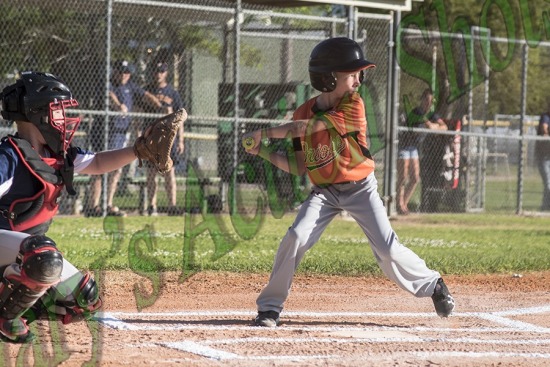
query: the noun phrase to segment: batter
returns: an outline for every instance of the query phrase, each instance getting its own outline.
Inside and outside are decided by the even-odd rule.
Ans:
[[[344,210],[357,222],[367,237],[377,262],[385,275],[403,289],[417,297],[431,297],[438,315],[447,318],[454,310],[454,301],[439,273],[427,267],[424,261],[412,251],[401,244],[388,219],[385,208],[377,190],[377,181],[374,175],[374,162],[367,148],[367,124],[364,103],[356,91],[364,79],[365,71],[376,66],[364,58],[362,48],[354,41],[344,37],[323,40],[312,51],[309,62],[310,82],[321,94],[307,101],[296,110],[293,117],[294,122],[271,128],[247,133],[244,138],[250,138],[254,143],[246,152],[265,158],[279,168],[297,175],[307,173],[313,185],[312,192],[302,205],[294,222],[280,243],[269,281],[257,299],[258,314],[254,321],[256,326],[275,327],[280,323],[279,315],[289,294],[294,274],[305,253],[316,243],[332,219]],[[296,160],[291,160],[277,152],[270,152],[260,143],[264,137],[275,138],[293,137]]]

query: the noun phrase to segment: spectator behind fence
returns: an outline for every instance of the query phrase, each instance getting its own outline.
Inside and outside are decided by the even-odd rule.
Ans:
[[[408,205],[420,180],[420,171],[419,148],[422,138],[418,132],[408,131],[401,131],[399,134],[397,167],[398,169],[397,192],[397,209],[399,214],[406,215],[409,213]],[[447,130],[447,126],[438,114],[433,111],[432,106],[435,101],[432,91],[429,89],[425,89],[421,97],[420,105],[413,109],[405,118],[404,122],[408,128],[423,128],[443,130]]]
[[[157,97],[158,100],[162,103],[163,109],[169,113],[183,108],[183,104],[179,94],[168,82],[168,76],[169,72],[167,64],[162,62],[155,65],[154,73],[152,83],[145,88]],[[151,164],[147,164],[147,184],[148,206],[147,213],[151,216],[157,215],[157,199],[158,183],[156,179],[157,171]],[[164,182],[168,203],[168,215],[175,215],[183,213],[176,207],[176,201],[177,191],[175,170],[174,166],[169,172],[164,175]],[[171,156],[175,167],[180,159],[184,159],[182,155],[184,151],[184,128],[182,123],[180,129],[176,137],[176,140],[172,148]],[[150,112],[163,112],[157,108],[149,107]]]
[[[543,113],[540,118],[539,124],[537,130],[537,135],[545,137],[548,139],[536,141],[535,148],[535,155],[537,159],[539,169],[543,183],[543,194],[541,206],[542,211],[550,211],[550,140],[549,136],[550,130],[550,103],[549,103],[547,112]]]
[[[137,98],[142,98],[152,105],[162,108],[161,102],[153,95],[142,88],[131,80],[133,70],[130,64],[126,61],[117,61],[113,66],[111,82],[109,94],[110,96],[110,109],[121,112],[124,114],[109,119],[109,131],[108,150],[124,148],[127,144],[127,134],[129,130],[132,119],[127,113],[132,112]],[[91,176],[90,189],[86,207],[84,211],[85,216],[92,217],[103,216],[103,211],[100,205],[101,183],[101,176]],[[109,173],[107,187],[107,215],[118,216],[125,216],[125,213],[117,207],[113,205],[113,202],[119,180],[121,176],[121,169]],[[92,142],[92,146],[103,143],[100,137],[104,128],[99,122],[97,127],[92,128],[93,134],[96,139],[96,143]]]

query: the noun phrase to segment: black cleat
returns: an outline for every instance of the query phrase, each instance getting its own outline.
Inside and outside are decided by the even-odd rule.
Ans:
[[[436,284],[432,298],[435,308],[437,315],[445,318],[451,315],[454,309],[455,305],[454,299],[449,292],[447,287],[444,282],[442,278],[439,278]]]
[[[279,313],[275,311],[260,311],[257,316],[254,320],[254,325],[258,326],[267,327],[275,327],[279,324],[280,320],[279,317]]]

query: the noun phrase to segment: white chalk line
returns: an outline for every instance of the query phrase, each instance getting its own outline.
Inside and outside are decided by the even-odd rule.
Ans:
[[[550,312],[550,305],[543,305],[545,306],[540,306],[527,308],[515,309],[504,311],[491,312],[491,314],[497,315],[500,316],[516,316],[523,315],[527,314],[544,313]]]
[[[394,343],[398,342],[413,343],[433,343],[437,342],[446,343],[479,344],[525,345],[550,345],[550,339],[538,340],[525,339],[521,340],[517,339],[512,340],[506,339],[486,339],[470,338],[422,337],[414,336],[412,337],[390,337],[368,338],[359,337],[347,338],[320,338],[316,337],[294,338],[281,338],[255,337],[224,339],[211,340],[205,341],[201,341],[201,345],[232,345],[252,343],[326,343],[337,344],[382,343]]]
[[[182,342],[169,342],[160,344],[170,348],[216,360],[232,360],[236,359],[245,360],[289,360],[298,361],[311,359],[315,360],[322,359],[337,359],[340,361],[355,358],[351,356],[331,355],[289,355],[245,356],[212,348],[202,343],[198,343],[190,341]],[[550,359],[550,353],[502,352],[462,352],[448,351],[426,352],[413,352],[409,353],[396,353],[406,358],[410,358],[412,355],[420,358],[435,357],[439,358],[454,357],[484,358],[488,357],[499,358],[518,358]],[[369,359],[376,357],[387,359],[389,357],[394,359],[398,356],[392,353],[391,355],[385,354],[369,354]]]
[[[391,354],[392,359],[401,358],[410,358],[411,355],[421,359],[434,358],[432,359],[451,358],[455,357],[462,358],[520,358],[543,359],[550,359],[550,353],[527,353],[505,352],[468,352],[446,351],[436,351],[434,352],[418,352],[404,353],[400,352],[395,354]],[[385,360],[389,356],[383,356]]]
[[[338,358],[341,356],[333,355],[312,355],[306,356],[302,355],[252,356],[241,356],[237,354],[228,352],[221,353],[216,353],[216,349],[204,347],[208,344],[208,341],[194,342],[185,341],[183,342],[146,342],[138,344],[126,344],[125,347],[137,348],[141,349],[146,348],[155,348],[159,346],[167,347],[191,353],[197,355],[201,355],[208,357],[210,351],[218,358],[212,357],[214,359],[221,359],[218,357],[226,357],[226,359],[234,358],[252,360],[268,360],[272,359],[295,360],[304,360],[334,358]],[[187,357],[180,360],[191,361]]]
[[[151,312],[116,312],[100,314],[97,319],[105,325],[116,329],[137,330],[182,330],[191,329],[214,330],[239,330],[257,329],[256,327],[250,326],[205,325],[187,324],[182,320],[177,320],[178,324],[157,326],[147,324],[143,325],[138,322],[128,323],[121,320],[116,316],[130,318],[135,317],[144,318],[159,317],[172,320],[177,317],[187,318],[200,317],[247,317],[251,319],[255,316],[256,312],[238,311],[183,311],[167,313]],[[543,327],[520,321],[508,319],[502,316],[509,316],[530,315],[550,312],[550,305],[495,312],[473,312],[455,313],[450,317],[477,318],[483,319],[509,327],[501,330],[502,332],[511,331],[517,332],[522,331],[532,333],[550,333],[550,328]],[[385,312],[308,312],[290,311],[282,313],[282,316],[291,318],[308,317],[318,319],[340,317],[358,318],[393,317],[407,318],[412,317],[422,317],[439,318],[435,313]],[[282,326],[279,328],[297,328],[302,330],[321,331],[353,330],[348,327],[331,326],[327,327],[295,326]],[[401,330],[409,331],[462,331],[457,328],[438,328],[406,327]],[[495,328],[468,328],[464,331],[473,332],[496,332]],[[355,330],[368,330],[373,328],[360,327]],[[391,330],[400,330],[398,327],[391,327]]]
[[[204,341],[200,343],[192,342],[171,342],[132,344],[126,346],[139,348],[164,346],[184,352],[202,356],[210,359],[221,360],[239,359],[244,360],[286,360],[297,361],[327,359],[336,359],[340,362],[354,360],[358,358],[353,356],[329,355],[311,355],[307,356],[301,355],[242,356],[234,353],[227,352],[219,353],[219,350],[208,347],[211,344],[216,344],[216,341]],[[468,352],[446,351],[422,352],[413,351],[409,352],[397,352],[389,354],[368,354],[369,361],[377,360],[398,359],[410,359],[412,356],[420,359],[435,359],[459,357],[476,359],[477,358],[519,358],[542,359],[550,359],[550,353],[527,353],[505,352]],[[270,338],[276,341],[287,343],[292,342],[292,338]],[[184,358],[171,361],[198,362]],[[358,357],[362,359],[365,357]]]
[[[296,311],[283,311],[282,315],[290,317],[312,317],[319,318],[342,317],[359,317],[363,318],[370,317],[425,317],[434,318],[439,317],[433,312],[339,312],[318,312]],[[167,317],[171,318],[176,317],[209,317],[248,316],[252,318],[257,315],[255,311],[239,310],[230,311],[226,310],[220,311],[177,311],[168,313],[164,312],[108,312],[111,316],[140,317],[146,316],[149,317]],[[516,316],[528,314],[543,313],[550,313],[550,305],[544,305],[535,307],[516,309],[504,311],[484,312],[457,312],[453,313],[453,317],[478,317],[481,315],[491,314],[501,316]]]
[[[165,346],[174,349],[206,357],[210,359],[221,360],[241,359],[246,360],[271,360],[275,359],[280,360],[294,360],[298,361],[312,359],[331,359],[340,357],[335,355],[312,355],[308,356],[298,355],[249,356],[243,356],[234,353],[222,351],[203,345],[204,344],[190,341],[186,341],[182,342],[175,342],[159,343]]]
[[[251,337],[250,338],[206,340],[199,343],[191,341],[175,342],[161,342],[155,344],[216,360],[243,359],[250,360],[294,360],[343,358],[339,356],[316,355],[304,356],[296,355],[284,356],[279,355],[267,356],[243,356],[210,347],[210,345],[224,345],[240,343],[391,343],[399,342],[414,343],[436,342],[505,345],[550,345],[550,339],[525,339],[519,340],[463,338],[448,338],[396,337],[374,338],[273,338]],[[550,312],[550,305],[495,312],[475,312],[455,313],[452,317],[476,317],[507,326],[506,328],[459,328],[397,327],[338,327],[280,326],[277,330],[332,331],[367,331],[386,330],[410,332],[414,331],[479,332],[507,332],[550,333],[550,329],[524,322],[508,319],[503,316],[529,315]],[[261,330],[261,328],[250,326],[203,325],[181,324],[161,327],[129,323],[121,320],[116,317],[138,317],[142,318],[161,317],[173,319],[175,317],[252,317],[256,314],[249,311],[182,311],[168,313],[130,313],[118,312],[101,314],[97,319],[104,325],[115,329],[128,330],[180,330],[184,329],[195,330]],[[461,357],[480,358],[484,357],[507,358],[519,357],[524,358],[550,359],[549,353],[480,352],[438,352],[418,352],[404,353],[408,358],[412,355],[422,358],[447,357]],[[310,317],[319,318],[342,317],[434,317],[433,313],[368,312],[285,312],[284,315],[290,317]]]
[[[366,331],[406,331],[427,332],[456,333],[460,332],[475,333],[510,333],[514,332],[519,333],[534,333],[529,330],[520,330],[513,328],[493,328],[489,327],[483,328],[449,328],[418,326],[403,327],[395,326],[377,326],[367,327],[345,326],[326,326],[328,327],[303,325],[304,326],[290,326],[280,325],[276,329],[282,331],[286,330],[295,332],[297,331],[320,332],[343,331],[353,331],[357,332]],[[258,331],[262,330],[266,331],[270,329],[257,328],[257,326],[219,325],[208,325],[186,324],[181,320],[182,324],[157,326],[145,324],[133,323],[111,318],[98,318],[97,321],[110,328],[119,330],[138,331],[175,331],[186,330],[209,331],[226,331],[230,330],[241,331]],[[544,334],[550,334],[550,330],[541,333]]]
[[[356,332],[367,331],[402,331],[409,332],[413,331],[420,332],[456,332],[479,333],[508,333],[513,332],[520,333],[522,332],[527,333],[550,334],[550,329],[540,330],[530,330],[526,329],[520,330],[512,327],[498,328],[491,327],[469,328],[456,328],[413,326],[402,327],[392,326],[370,326],[366,327],[342,326],[328,326],[324,327],[320,326],[300,325],[292,326],[283,324],[277,327],[278,330],[317,332],[352,331]],[[127,322],[116,318],[105,312],[104,317],[95,318],[102,324],[113,329],[135,331],[172,331],[189,330],[212,331],[226,331],[230,330],[241,331],[267,331],[270,329],[259,328],[255,326],[224,325],[205,325],[189,324],[182,320],[173,325],[168,325],[164,324],[160,326],[151,325],[147,323]],[[141,315],[145,318],[146,315]]]
[[[520,330],[525,330],[531,332],[539,332],[543,333],[548,332],[549,328],[542,327],[521,321],[516,320],[512,320],[502,317],[494,315],[488,314],[480,315],[479,317],[490,321]]]

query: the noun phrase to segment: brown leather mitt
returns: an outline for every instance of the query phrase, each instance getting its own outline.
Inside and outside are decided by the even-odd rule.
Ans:
[[[170,171],[173,165],[173,162],[170,156],[171,149],[180,126],[187,118],[187,113],[185,109],[181,109],[156,120],[150,125],[140,137],[137,138],[133,147],[134,152],[139,161],[139,167],[142,167],[142,160],[146,160],[152,163],[160,174],[164,174]]]

